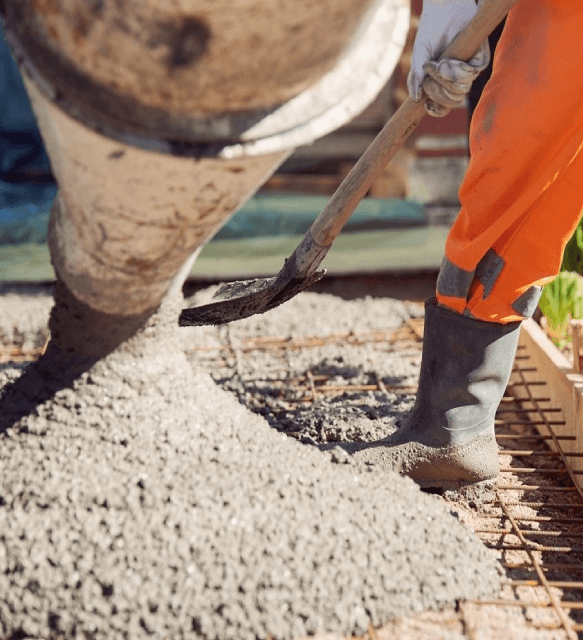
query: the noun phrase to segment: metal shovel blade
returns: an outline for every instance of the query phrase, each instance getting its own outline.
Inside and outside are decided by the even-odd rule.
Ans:
[[[285,302],[312,285],[323,277],[325,270],[320,270],[304,278],[291,277],[286,283],[280,275],[269,278],[234,282],[223,285],[215,294],[209,304],[184,309],[180,314],[179,326],[191,326],[218,325],[241,319],[270,310]]]

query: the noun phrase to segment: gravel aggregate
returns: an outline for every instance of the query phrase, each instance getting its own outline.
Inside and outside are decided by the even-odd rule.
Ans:
[[[366,396],[283,416],[279,426],[240,403],[246,387],[276,365],[267,359],[205,371],[205,364],[193,349],[198,345],[213,350],[263,335],[302,336],[396,328],[409,316],[406,304],[389,300],[344,301],[332,296],[306,293],[270,313],[222,328],[176,329],[177,301],[170,302],[140,333],[75,381],[35,408],[20,380],[21,369],[4,366],[0,372],[0,408],[17,404],[29,414],[15,423],[5,410],[0,427],[0,637],[10,640],[21,638],[193,638],[239,640],[270,637],[285,640],[323,632],[337,637],[365,633],[370,624],[378,626],[393,618],[451,606],[461,599],[497,597],[500,587],[500,570],[494,555],[434,497],[421,492],[411,480],[349,464],[334,464],[330,455],[285,434],[295,419],[307,442],[351,436],[369,438],[394,427],[412,404],[411,394]],[[407,381],[415,377],[419,362],[370,350],[329,345],[290,358],[289,375],[307,370],[330,372],[340,380],[366,379],[377,367],[383,378]],[[43,311],[31,306],[23,334],[43,335]],[[0,315],[0,324],[11,323],[11,316]]]

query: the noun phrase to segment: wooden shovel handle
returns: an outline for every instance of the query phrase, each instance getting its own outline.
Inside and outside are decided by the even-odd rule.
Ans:
[[[343,181],[313,224],[310,229],[312,239],[320,247],[329,247],[337,236],[373,183],[381,173],[388,162],[403,145],[425,115],[424,103],[429,99],[424,95],[418,103],[408,97],[379,133]],[[472,20],[456,37],[445,50],[443,57],[469,61],[478,49],[518,0],[482,0],[477,13]]]

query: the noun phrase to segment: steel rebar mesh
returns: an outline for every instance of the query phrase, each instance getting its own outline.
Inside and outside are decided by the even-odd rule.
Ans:
[[[563,425],[560,408],[549,406],[550,400],[544,393],[546,382],[531,365],[529,357],[520,346],[514,364],[513,380],[497,414],[496,427],[502,462],[501,476],[495,501],[480,518],[474,530],[487,545],[500,550],[509,581],[505,586],[505,597],[487,604],[521,607],[533,627],[545,629],[562,629],[568,639],[578,639],[583,633],[583,494],[576,481],[577,472],[569,464],[569,459],[582,456],[583,452],[569,453],[564,451],[562,444],[573,437],[556,435],[554,427]],[[521,399],[518,403],[513,394],[518,386],[522,387]],[[547,442],[555,444],[555,450],[549,450]]]

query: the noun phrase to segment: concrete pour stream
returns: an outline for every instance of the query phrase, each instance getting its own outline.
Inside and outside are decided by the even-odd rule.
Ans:
[[[217,342],[222,329],[173,329],[177,311],[174,306],[73,384],[34,408],[16,381],[21,371],[6,368],[0,374],[0,638],[26,638],[158,639],[199,638],[222,640],[289,639],[326,632],[341,636],[365,633],[369,624],[378,625],[391,618],[452,605],[456,600],[498,596],[500,571],[493,555],[433,497],[422,493],[413,482],[392,474],[383,475],[349,464],[333,464],[330,455],[280,433],[186,359],[180,345]],[[391,300],[365,300],[358,304],[307,293],[264,316],[232,325],[232,331],[278,335],[398,326],[407,315],[407,305]],[[384,364],[388,375],[412,374],[397,357]],[[404,412],[404,407],[383,408],[388,421]],[[350,349],[344,351],[345,365],[350,366]],[[0,313],[0,326],[8,320]]]

